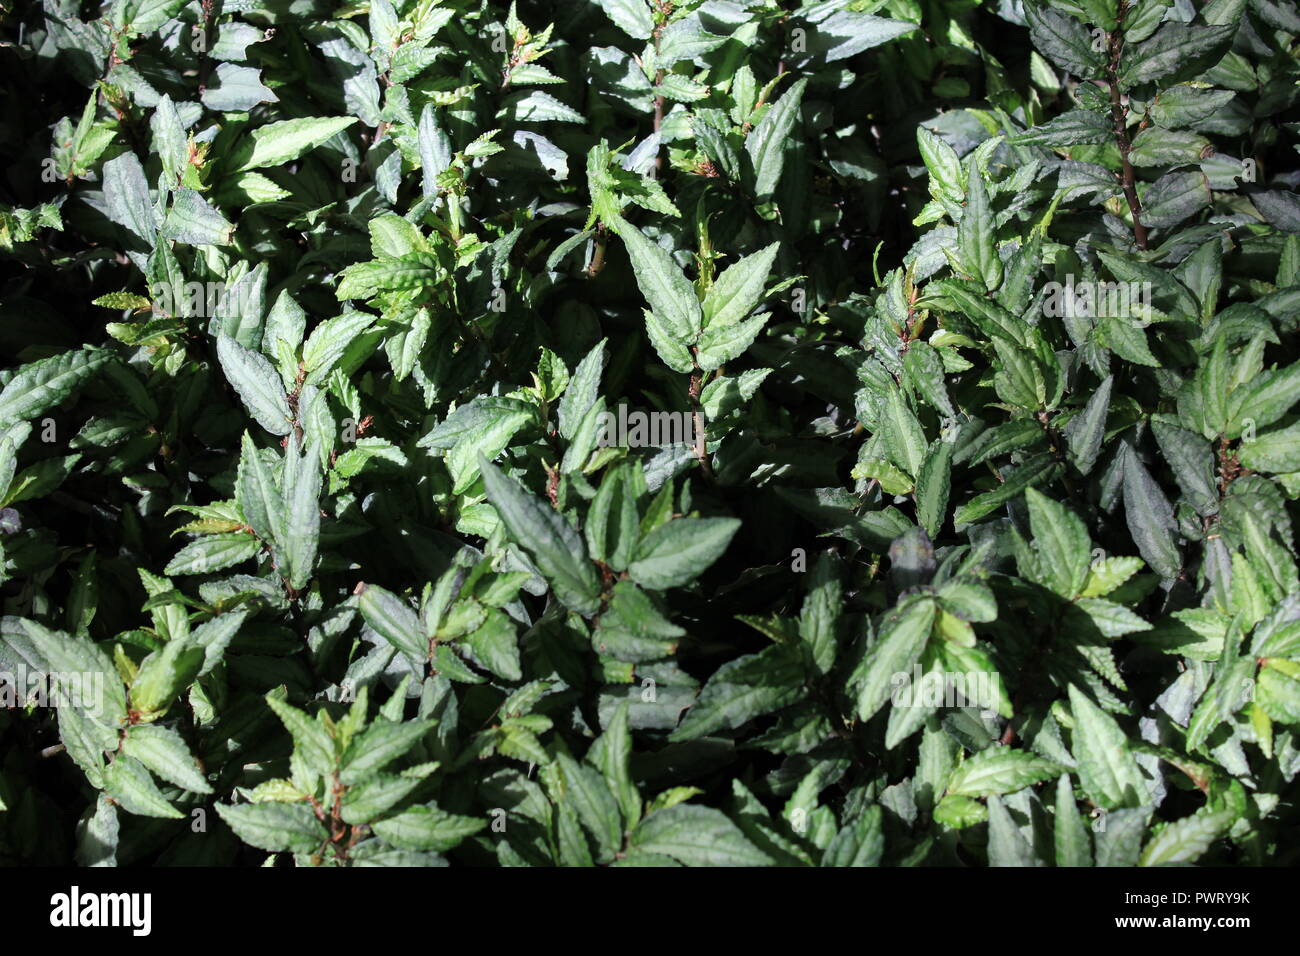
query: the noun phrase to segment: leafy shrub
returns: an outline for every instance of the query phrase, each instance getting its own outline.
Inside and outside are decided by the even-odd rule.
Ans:
[[[8,862],[296,864],[1133,864],[1295,862],[1300,741],[1300,594],[1293,527],[1300,493],[1300,201],[1295,197],[1299,12],[1292,0],[828,0],[670,0],[269,2],[48,0],[9,14],[1,239],[13,264],[0,329],[16,361],[0,377],[1,672],[0,858]]]

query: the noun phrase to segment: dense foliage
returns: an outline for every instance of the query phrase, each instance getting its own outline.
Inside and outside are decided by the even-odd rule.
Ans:
[[[1294,864],[1300,760],[1300,593],[1293,523],[1300,517],[1300,164],[1296,161],[1299,12],[1291,0],[570,0],[555,4],[477,0],[43,0],[4,16],[0,241],[8,261],[0,330],[9,359],[0,375],[0,860],[11,864],[1004,865]]]

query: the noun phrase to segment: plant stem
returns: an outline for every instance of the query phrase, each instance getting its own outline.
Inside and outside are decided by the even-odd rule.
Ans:
[[[695,436],[695,456],[699,460],[704,476],[712,481],[713,475],[711,463],[708,457],[704,429],[705,421],[701,403],[701,397],[703,385],[703,373],[696,362],[695,369],[691,376],[688,393],[691,402],[693,431]],[[697,355],[697,349],[692,345],[691,350],[693,360]]]
[[[1126,129],[1127,109],[1122,103],[1118,78],[1119,63],[1123,45],[1122,25],[1128,9],[1128,0],[1120,0],[1117,13],[1115,29],[1107,34],[1108,56],[1106,71],[1106,81],[1109,88],[1113,128],[1122,163],[1122,187],[1131,215],[1136,244],[1140,250],[1148,249],[1147,230],[1140,220],[1141,206],[1135,187],[1135,173],[1129,157],[1131,145]]]
[[[596,229],[595,244],[591,260],[586,269],[587,278],[594,278],[604,269],[608,237],[608,228],[602,223],[598,223]]]
[[[654,105],[653,129],[655,134],[659,134],[662,125],[665,99],[662,95],[656,95]],[[656,178],[662,167],[662,148],[656,150],[654,167]],[[655,86],[657,91],[663,80],[664,76],[664,69],[659,69],[656,74]],[[656,49],[658,44],[658,38],[656,34]]]

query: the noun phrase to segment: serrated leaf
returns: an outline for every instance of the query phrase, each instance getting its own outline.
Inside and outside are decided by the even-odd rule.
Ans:
[[[1068,599],[1076,597],[1084,587],[1088,572],[1091,553],[1091,542],[1086,528],[1082,521],[1066,507],[1052,500],[1035,489],[1025,490],[1034,542],[1040,558],[1040,565],[1053,591]]]
[[[1083,789],[1097,805],[1107,810],[1142,807],[1149,802],[1147,783],[1129,747],[1127,737],[1115,721],[1071,684],[1069,691],[1071,713],[1074,719],[1073,750],[1079,765],[1078,772]]]
[[[418,617],[405,601],[381,587],[367,584],[358,599],[358,606],[367,624],[392,646],[418,660],[426,658],[429,652],[428,643]]]
[[[975,797],[1012,793],[1025,787],[1053,778],[1060,773],[1061,767],[1049,760],[1027,752],[997,747],[982,751],[970,757],[954,770],[948,781],[947,793]]]
[[[388,844],[402,849],[447,851],[487,826],[489,820],[448,813],[433,805],[426,805],[410,808],[397,815],[373,824],[374,832]]]
[[[322,144],[357,121],[357,117],[308,117],[268,123],[253,130],[232,161],[236,171],[282,165],[298,158],[310,150]]]
[[[621,218],[608,223],[624,242],[640,289],[655,316],[663,322],[670,333],[679,342],[691,341],[701,330],[703,314],[692,284],[687,280],[668,252],[645,237],[642,232]]]
[[[1055,862],[1058,867],[1082,867],[1091,866],[1093,862],[1088,829],[1078,808],[1068,774],[1062,774],[1058,779],[1054,819],[1054,838]]]
[[[913,665],[919,660],[928,640],[936,615],[936,606],[931,599],[919,599],[912,602],[892,616],[855,672],[851,683],[858,685],[857,714],[862,721],[869,720],[890,699],[892,678],[899,673],[909,673]]]
[[[244,347],[223,332],[218,338],[217,348],[219,360],[224,374],[253,418],[268,431],[276,435],[287,435],[292,428],[292,416],[282,382],[271,363],[263,356]]]
[[[1234,820],[1234,814],[1226,811],[1197,813],[1169,824],[1146,844],[1138,861],[1139,866],[1156,866],[1192,863],[1201,858],[1214,842],[1224,833]]]
[[[719,274],[710,287],[702,304],[705,328],[710,330],[735,325],[745,318],[762,299],[765,285],[780,243],[774,242],[759,251],[743,257]]]
[[[807,79],[799,79],[770,107],[745,140],[745,148],[750,158],[754,172],[754,194],[759,203],[770,199],[779,184],[784,168],[785,151],[799,116]]]
[[[174,730],[155,724],[134,726],[129,729],[122,743],[121,752],[134,758],[161,778],[191,792],[207,794],[214,791],[205,779],[183,738]]]
[[[310,807],[303,804],[290,804],[273,802],[254,804],[216,804],[218,814],[243,842],[270,852],[288,851],[299,853],[312,853],[328,841],[328,833],[317,820]]]
[[[716,809],[690,804],[679,804],[652,813],[633,831],[630,841],[632,847],[641,851],[670,857],[688,866],[770,866],[774,861],[752,844],[732,821]]]
[[[658,590],[681,586],[692,581],[720,557],[740,527],[740,521],[732,518],[679,518],[662,525],[645,535],[639,543],[628,569],[633,580],[645,587]]]
[[[598,607],[599,583],[580,536],[562,516],[530,494],[480,456],[479,462],[488,496],[513,540],[528,553],[555,590],[558,598],[578,613],[591,615]]]
[[[104,790],[127,811],[138,815],[168,819],[182,818],[184,815],[167,801],[142,763],[125,754],[119,754],[109,765],[104,774]]]
[[[775,645],[753,655],[746,655],[724,664],[712,675],[680,726],[671,734],[671,739],[679,741],[690,740],[724,729],[736,729],[757,716],[775,711],[801,699],[804,670],[800,656],[788,645]]]
[[[22,366],[6,383],[0,394],[0,429],[7,429],[16,422],[33,419],[62,402],[77,388],[103,367],[110,357],[110,352],[99,350],[81,350],[68,352]]]

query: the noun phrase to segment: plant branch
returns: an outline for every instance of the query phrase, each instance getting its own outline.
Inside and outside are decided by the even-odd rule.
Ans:
[[[708,457],[704,431],[705,421],[701,401],[703,382],[703,371],[699,368],[697,359],[698,349],[692,345],[691,350],[692,357],[695,362],[695,370],[691,375],[688,393],[691,404],[693,433],[695,437],[694,450],[706,478],[712,480],[713,474],[711,463]]]
[[[1131,143],[1126,128],[1127,108],[1122,102],[1118,77],[1119,65],[1123,44],[1123,22],[1128,10],[1128,0],[1120,0],[1115,29],[1107,34],[1108,56],[1106,71],[1106,81],[1109,88],[1113,128],[1122,163],[1122,187],[1132,218],[1135,242],[1139,249],[1146,250],[1148,246],[1146,226],[1141,222],[1141,205],[1135,188],[1135,172],[1130,160]]]

